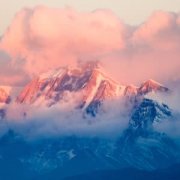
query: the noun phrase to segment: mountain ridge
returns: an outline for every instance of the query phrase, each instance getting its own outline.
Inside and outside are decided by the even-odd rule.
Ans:
[[[18,97],[16,102],[23,106],[26,104],[31,105],[36,108],[40,105],[44,105],[50,109],[54,105],[63,101],[63,99],[68,98],[68,92],[72,95],[70,98],[75,98],[75,93],[80,93],[78,99],[80,112],[83,122],[92,127],[98,122],[94,117],[98,117],[101,115],[99,110],[105,101],[121,98],[126,99],[125,111],[128,111],[127,123],[127,127],[120,133],[114,139],[98,137],[85,137],[76,135],[71,136],[61,135],[56,138],[49,137],[46,139],[39,140],[37,144],[27,142],[14,130],[10,130],[0,141],[5,147],[0,154],[8,158],[11,153],[15,142],[20,150],[24,149],[26,153],[22,153],[16,152],[14,157],[18,163],[37,173],[43,173],[47,171],[54,171],[60,172],[65,175],[69,175],[70,171],[63,171],[70,168],[73,174],[79,172],[90,171],[98,169],[106,169],[107,167],[111,169],[125,167],[135,167],[141,169],[151,170],[170,165],[179,161],[179,147],[175,145],[173,140],[163,133],[157,132],[154,127],[154,123],[159,123],[173,118],[173,114],[170,108],[166,105],[151,99],[147,99],[146,94],[153,92],[160,92],[165,93],[171,91],[159,83],[152,80],[148,80],[138,87],[131,85],[124,86],[111,79],[105,73],[100,71],[97,66],[93,67],[81,68],[74,69],[65,67],[49,72],[38,77],[31,81],[23,90]],[[124,118],[118,113],[117,121],[121,123],[120,118]],[[28,112],[21,113],[29,118]],[[92,121],[88,121],[87,115],[91,115],[90,117]],[[51,115],[48,120],[53,123]],[[131,110],[128,109],[128,104],[131,104]],[[74,122],[78,116],[73,117]],[[39,129],[44,129],[43,124]],[[121,107],[117,105],[119,112]],[[27,118],[23,118],[25,124]],[[1,115],[5,116],[4,110]],[[114,108],[107,109],[108,112]],[[102,123],[105,116],[102,116]],[[107,120],[111,123],[111,118]],[[58,118],[61,116],[59,111]],[[71,110],[67,112],[72,113]],[[94,130],[96,131],[96,125]]]
[[[106,74],[102,72],[100,68],[96,66],[90,67],[87,68],[87,64],[85,68],[70,68],[66,67],[53,70],[41,75],[30,82],[21,92],[17,97],[16,103],[26,103],[31,104],[36,103],[38,99],[42,101],[41,103],[43,104],[43,101],[52,101],[47,105],[51,106],[61,101],[63,98],[65,92],[78,92],[82,95],[81,100],[81,107],[87,107],[93,102],[97,101],[101,102],[105,100],[114,99],[119,98],[124,96],[127,97],[143,96],[151,92],[167,92],[170,90],[161,84],[151,79],[144,82],[141,86],[137,87],[133,85],[122,85],[114,80]]]

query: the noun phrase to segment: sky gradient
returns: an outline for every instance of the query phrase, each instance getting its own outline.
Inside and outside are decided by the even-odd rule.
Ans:
[[[123,1],[125,0],[98,0],[100,1],[94,0],[59,0],[30,0],[26,1],[22,0],[10,1],[12,0],[5,0],[7,1],[0,0],[0,34],[2,35],[12,21],[13,18],[18,11],[24,7],[30,7],[38,5],[46,5],[52,7],[61,7],[70,6],[74,8],[79,11],[93,11],[93,10],[101,8],[110,9],[114,12],[125,22],[129,24],[138,24],[142,22],[146,19],[151,15],[153,11],[160,10],[179,12],[180,10],[180,0],[138,0],[134,1],[130,0]]]

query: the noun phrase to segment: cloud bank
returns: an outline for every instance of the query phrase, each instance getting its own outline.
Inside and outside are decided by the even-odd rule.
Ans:
[[[129,111],[131,107],[128,109],[127,105],[124,100],[115,100],[111,102],[105,102],[102,108],[99,112],[95,118],[87,114],[81,109],[74,108],[77,106],[78,99],[76,99],[77,96],[74,95],[75,98],[68,98],[68,100],[61,101],[61,103],[55,105],[50,108],[44,106],[38,107],[36,106],[13,103],[9,105],[6,109],[6,118],[3,120],[1,120],[0,129],[0,136],[3,136],[10,129],[21,135],[27,139],[32,140],[42,138],[46,138],[60,136],[70,136],[75,135],[79,137],[97,137],[110,138],[119,137],[128,126],[129,120]]]
[[[144,80],[151,78],[164,82],[175,80],[179,80],[180,58],[180,14],[176,13],[159,11],[155,12],[143,23],[137,26],[132,27],[124,23],[112,12],[108,10],[96,10],[92,12],[78,12],[71,8],[64,8],[60,9],[50,8],[43,6],[39,6],[34,8],[26,8],[17,13],[12,23],[2,37],[0,44],[0,49],[10,56],[8,60],[4,60],[4,58],[0,53],[0,67],[3,67],[4,71],[0,78],[1,84],[7,81],[11,84],[22,84],[34,76],[51,68],[68,65],[74,65],[79,61],[99,60],[111,75],[120,82],[125,83],[138,83]],[[14,70],[9,70],[6,64],[11,64]],[[11,78],[15,73],[17,76],[13,83]]]

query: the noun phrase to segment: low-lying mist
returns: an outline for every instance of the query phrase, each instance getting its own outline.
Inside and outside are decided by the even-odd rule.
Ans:
[[[114,100],[105,102],[100,110],[96,117],[92,117],[91,115],[86,113],[85,110],[77,108],[77,103],[74,98],[70,98],[70,100],[63,101],[51,107],[44,106],[24,105],[13,103],[8,106],[6,113],[6,118],[1,124],[1,136],[10,129],[24,136],[28,139],[41,138],[59,136],[66,136],[73,135],[87,137],[97,137],[111,138],[116,137],[121,135],[124,130],[128,127],[129,119],[129,112],[131,107],[125,103],[124,99],[118,100]]]
[[[46,106],[46,103],[40,105],[36,104],[29,105],[23,104],[18,104],[15,102],[10,104],[5,107],[6,111],[6,118],[3,120],[1,120],[0,129],[0,135],[3,136],[9,129],[13,130],[27,139],[35,139],[53,137],[66,136],[75,135],[81,137],[100,137],[109,138],[120,137],[125,130],[129,127],[129,121],[134,110],[132,104],[127,103],[127,99],[122,97],[118,99],[104,101],[96,116],[94,117],[87,113],[85,109],[76,108],[79,107],[79,94],[67,93],[66,98],[58,103],[50,107]],[[180,139],[180,111],[179,104],[180,100],[179,91],[178,87],[167,93],[151,93],[145,96],[145,98],[153,99],[155,101],[161,104],[163,103],[167,105],[170,109],[173,115],[167,119],[163,119],[159,122],[153,124],[154,130],[158,132],[167,134],[170,138],[171,137],[175,139]]]

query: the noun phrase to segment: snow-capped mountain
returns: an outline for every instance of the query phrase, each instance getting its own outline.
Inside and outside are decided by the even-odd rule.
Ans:
[[[180,160],[179,147],[173,140],[164,133],[157,132],[154,128],[158,123],[163,123],[163,121],[171,120],[173,119],[173,115],[172,111],[167,105],[159,103],[153,100],[145,98],[139,102],[137,106],[135,105],[132,110],[131,115],[129,120],[129,124],[128,128],[124,131],[123,135],[117,140],[115,153],[116,159],[121,159],[121,161],[128,166],[133,167],[137,167],[141,169],[153,169],[165,167],[170,165]]]
[[[152,80],[145,81],[140,87],[138,87],[131,85],[122,85],[115,81],[106,74],[103,69],[95,63],[88,63],[83,66],[78,68],[68,68],[70,67],[59,68],[41,75],[30,82],[22,91],[17,98],[17,102],[20,103],[35,104],[42,105],[46,105],[49,107],[66,99],[68,92],[74,96],[78,94],[79,102],[79,107],[85,109],[95,104],[99,104],[106,100],[116,99],[124,96],[129,97],[143,96],[148,93],[153,91],[167,92],[168,88],[165,87],[159,83]]]
[[[34,79],[24,88],[18,94],[20,88],[4,87],[0,88],[0,100],[3,108],[4,104],[6,104],[16,100],[16,103],[21,104],[26,104],[36,106],[42,105],[50,108],[52,106],[63,101],[67,101],[70,99],[77,99],[77,103],[76,103],[74,108],[78,108],[84,110],[82,111],[95,117],[104,101],[111,100],[121,100],[121,98],[126,99],[127,102],[131,104],[133,108],[132,111],[134,111],[135,107],[143,106],[145,95],[151,92],[159,92],[163,93],[169,92],[169,89],[165,87],[161,84],[153,80],[148,80],[141,84],[141,86],[139,87],[132,85],[122,85],[117,82],[107,75],[104,71],[105,70],[96,63],[98,62],[89,62],[75,68],[69,67],[63,67],[52,70],[46,73],[42,74]],[[158,109],[157,112],[161,110],[159,104],[157,103],[153,106],[156,116],[156,109]],[[1,109],[4,115],[4,109],[2,108]],[[143,111],[148,111],[144,107]],[[148,108],[152,107],[150,103]]]
[[[147,81],[146,81],[139,87],[138,92],[140,94],[146,94],[150,92],[156,92],[158,91],[163,92],[167,92],[170,90],[166,87],[165,87],[161,84],[151,79]]]
[[[46,104],[50,106],[57,103],[65,98],[67,92],[74,93],[81,93],[81,98],[80,103],[81,107],[88,107],[89,104],[96,100],[100,101],[106,99],[112,99],[123,94],[125,87],[120,85],[116,82],[110,78],[97,67],[94,67],[91,63],[82,68],[77,68],[73,69],[68,67],[56,69],[40,76],[35,79],[25,87],[25,88],[20,94],[17,99],[17,103],[32,103]]]
[[[153,126],[173,117],[173,111],[166,105],[151,99],[147,99],[146,94],[153,92],[158,92],[165,93],[171,91],[159,83],[152,80],[145,81],[139,88],[133,85],[121,85],[108,76],[101,67],[93,63],[89,63],[79,68],[71,68],[69,67],[59,68],[41,75],[30,82],[19,94],[16,99],[17,104],[29,104],[33,106],[40,105],[44,105],[49,108],[58,103],[60,103],[68,98],[73,98],[78,97],[78,108],[84,112],[95,117],[106,100],[112,100],[116,99],[120,102],[122,97],[131,107],[128,117],[128,127],[117,137],[108,139],[100,137],[79,137],[75,135],[71,136],[61,136],[39,140],[35,143],[27,142],[17,133],[11,130],[0,139],[0,145],[2,145],[0,152],[0,164],[3,168],[5,163],[10,161],[9,157],[11,157],[21,173],[21,167],[29,174],[43,175],[47,173],[58,174],[58,177],[64,177],[75,174],[105,169],[115,169],[125,167],[133,167],[150,170],[165,167],[174,163],[178,163],[180,159],[179,148],[172,139],[162,133],[156,132]],[[11,96],[12,90],[5,93],[6,97]],[[5,116],[5,110],[1,109],[2,116]],[[14,151],[15,144],[18,150]],[[83,112],[83,120],[86,119]],[[123,117],[115,117],[119,119]]]

